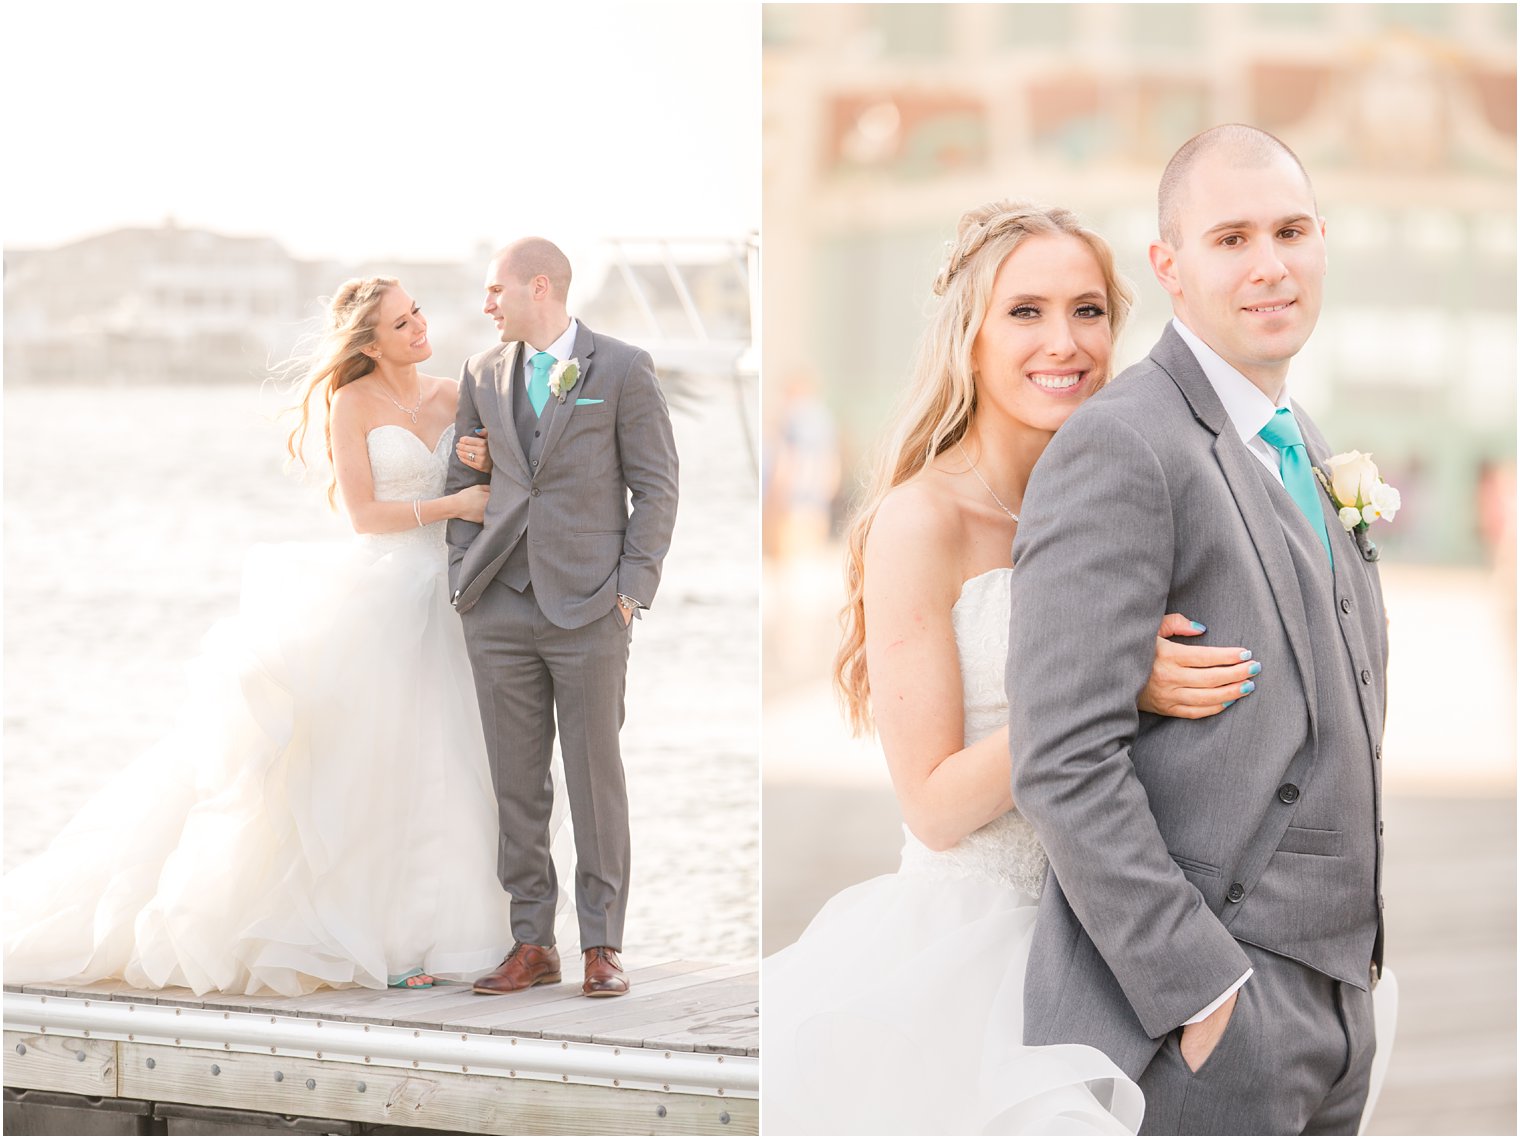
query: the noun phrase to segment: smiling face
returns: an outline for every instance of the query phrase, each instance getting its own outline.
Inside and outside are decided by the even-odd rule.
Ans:
[[[1108,377],[1112,344],[1105,279],[1097,258],[1082,239],[1064,234],[1027,236],[1004,261],[996,273],[986,315],[972,345],[972,361],[980,415],[996,410],[1036,430],[1054,432],[1085,398],[1101,387]]]
[[[415,364],[426,360],[433,354],[428,335],[428,324],[412,297],[398,285],[387,289],[379,304],[374,329],[375,337],[373,351],[379,353],[379,358],[389,363],[399,365]]]
[[[1243,162],[1222,151],[1201,158],[1188,176],[1177,215],[1176,245],[1162,240],[1151,245],[1151,263],[1159,282],[1172,296],[1175,315],[1218,354],[1275,400],[1286,376],[1288,364],[1312,334],[1320,311],[1326,263],[1323,219],[1317,218],[1312,192],[1300,169],[1288,155],[1279,153],[1262,162]]]
[[[495,257],[488,266],[484,287],[485,293],[483,312],[494,321],[504,343],[525,339],[532,322],[534,288],[532,279],[521,280],[508,263],[510,259],[506,254]]]

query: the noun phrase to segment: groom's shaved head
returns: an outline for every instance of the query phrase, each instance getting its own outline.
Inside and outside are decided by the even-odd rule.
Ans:
[[[563,301],[567,296],[571,281],[571,265],[565,254],[553,243],[541,237],[527,237],[514,242],[499,252],[496,257],[504,271],[520,282],[526,282],[539,275],[547,277],[556,297]]]
[[[1202,132],[1186,142],[1174,155],[1163,172],[1158,192],[1158,221],[1160,237],[1175,248],[1182,245],[1180,218],[1184,206],[1190,174],[1200,160],[1217,155],[1242,168],[1266,168],[1284,154],[1298,167],[1313,200],[1313,188],[1301,161],[1287,145],[1268,132],[1246,124],[1224,124]]]

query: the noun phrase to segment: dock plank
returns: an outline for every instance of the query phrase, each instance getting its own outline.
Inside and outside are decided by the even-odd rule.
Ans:
[[[630,1047],[679,1051],[716,1052],[741,1056],[758,1056],[759,1018],[758,1005],[751,1001],[704,1010],[701,1014],[678,1016],[665,1021],[648,1022],[609,1030],[598,1042]]]
[[[3,1032],[5,1055],[5,1084],[96,1097],[117,1095],[117,1049],[115,1041],[53,1034],[8,1031]]]
[[[752,1099],[671,1093],[433,1071],[417,1072],[329,1061],[123,1044],[121,1095],[149,1101],[186,1102],[318,1118],[346,1119],[405,1128],[491,1134],[755,1134],[758,1130],[758,1102]]]
[[[594,1002],[586,1002],[574,1008],[553,1011],[525,1022],[526,1026],[538,1030],[544,1037],[591,1043],[600,1035],[641,1024],[658,1023],[700,1016],[714,1008],[723,1008],[746,1000],[753,1006],[757,990],[757,975],[750,973],[736,978],[640,996],[632,993],[615,1001],[595,1002],[616,1006],[611,1008],[584,1007]]]
[[[579,977],[567,977],[558,986],[538,986],[528,992],[490,996],[474,993],[467,986],[436,992],[408,1007],[407,1016],[395,1018],[394,1023],[403,1026],[479,1032],[482,1016],[493,1020],[501,1010],[539,1010],[543,1004],[576,1003],[586,1001],[579,989]],[[685,962],[667,962],[628,971],[630,984],[635,991],[656,991],[676,985],[692,983],[688,977],[710,977],[715,971],[734,967]]]

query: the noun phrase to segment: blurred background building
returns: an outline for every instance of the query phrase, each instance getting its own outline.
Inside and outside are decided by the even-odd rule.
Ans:
[[[300,349],[319,328],[324,299],[348,276],[397,276],[426,312],[434,351],[426,370],[454,377],[467,357],[490,343],[488,324],[482,314],[482,272],[494,249],[482,244],[468,261],[389,260],[346,263],[297,259],[272,237],[237,236],[178,226],[171,218],[156,228],[121,228],[52,248],[4,250],[5,378],[8,384],[245,383]],[[751,279],[758,251],[754,234],[720,239],[606,239],[581,265],[572,293],[573,310],[591,326],[648,347],[665,379],[679,388],[694,375],[753,373]]]
[[[1516,6],[1507,4],[1068,4],[766,5],[763,11],[765,574],[764,948],[771,952],[793,940],[824,899],[848,883],[895,868],[900,840],[896,807],[875,741],[847,739],[828,687],[842,588],[840,530],[874,444],[907,379],[935,273],[962,210],[1001,196],[1069,206],[1109,239],[1140,300],[1115,354],[1121,369],[1150,350],[1171,310],[1147,263],[1160,171],[1182,141],[1218,122],[1252,122],[1282,137],[1305,162],[1328,226],[1329,274],[1322,317],[1289,382],[1336,448],[1370,451],[1406,505],[1394,524],[1378,526],[1394,653],[1384,757],[1389,841],[1390,958],[1405,984],[1399,1047],[1375,1131],[1512,1133],[1515,1125],[1515,831]]]
[[[1472,563],[1484,553],[1478,486],[1515,451],[1515,6],[1496,4],[1001,4],[769,5],[763,23],[767,407],[779,412],[789,378],[807,371],[824,387],[848,468],[880,426],[906,375],[935,270],[961,210],[994,197],[1020,197],[1072,207],[1114,244],[1122,271],[1140,287],[1141,300],[1117,354],[1122,365],[1145,354],[1171,311],[1146,262],[1160,171],[1182,140],[1219,122],[1245,121],[1275,132],[1293,147],[1311,173],[1328,228],[1331,264],[1323,315],[1308,348],[1294,365],[1292,387],[1332,438],[1375,454],[1390,482],[1405,488],[1406,512],[1384,542],[1392,555],[1423,561]]]

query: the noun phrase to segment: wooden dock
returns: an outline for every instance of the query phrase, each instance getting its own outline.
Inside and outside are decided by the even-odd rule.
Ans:
[[[116,1133],[232,1133],[186,1122],[184,1104],[215,1114],[260,1113],[284,1133],[411,1131],[493,1134],[758,1134],[758,975],[754,964],[712,965],[675,961],[629,969],[632,992],[618,999],[587,1000],[568,969],[565,983],[502,996],[480,996],[458,982],[423,990],[326,989],[300,997],[194,994],[185,989],[134,990],[121,983],[6,986],[3,997],[7,1131],[26,1091],[117,1100],[119,1113],[160,1121],[154,1130]]]

